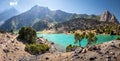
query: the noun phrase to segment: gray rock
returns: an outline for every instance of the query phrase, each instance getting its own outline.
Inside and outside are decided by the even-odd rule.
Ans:
[[[108,54],[106,57],[107,58],[111,58]]]
[[[71,61],[74,61],[76,59],[81,58],[78,56],[72,56],[72,57]]]
[[[11,52],[7,49],[3,49],[4,52],[6,53]]]
[[[110,52],[111,55],[115,55],[115,53],[114,52]]]
[[[19,47],[15,47],[15,50],[19,50]]]
[[[114,44],[109,46],[112,46],[110,47],[117,48]]]
[[[78,54],[82,52],[83,48],[79,47],[73,52],[76,54]]]
[[[87,52],[85,48],[84,50],[83,48],[82,53],[86,53]]]
[[[106,49],[105,54],[109,54],[109,51],[107,50]]]
[[[97,51],[97,53],[102,54],[102,52],[101,51]]]
[[[94,57],[90,57],[89,60],[92,61],[96,59],[98,57],[92,56]]]
[[[31,56],[27,57],[22,57],[17,60],[19,61],[37,61],[37,56]]]
[[[89,51],[101,50],[100,47],[98,47],[94,45],[90,46],[88,48]]]

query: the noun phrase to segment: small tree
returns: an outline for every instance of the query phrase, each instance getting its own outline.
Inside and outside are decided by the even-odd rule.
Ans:
[[[75,33],[75,37],[74,35],[75,39],[75,43],[79,42],[79,46],[81,46],[81,43],[80,43],[84,37],[84,34]]]
[[[33,28],[29,27],[22,27],[20,31],[19,30],[19,34],[18,38],[25,41],[22,41],[29,44],[37,43],[36,42],[36,37],[37,39],[36,32]]]
[[[83,32],[82,34],[76,33],[75,34],[75,43],[79,42],[79,46],[81,46],[81,43],[80,43],[83,38],[86,38],[88,42],[87,46],[88,45],[90,45],[96,42],[97,41],[97,37],[96,37],[95,33],[89,32]]]
[[[88,41],[88,45],[90,45],[97,41],[97,37],[96,36],[94,33],[89,32],[86,34],[86,38]]]

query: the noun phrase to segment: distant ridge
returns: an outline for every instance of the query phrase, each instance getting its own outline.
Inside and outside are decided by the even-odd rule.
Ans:
[[[54,30],[59,33],[68,32],[78,30],[87,30],[96,29],[102,26],[112,25],[111,24],[113,25],[117,23],[110,22],[100,21],[92,19],[80,18],[75,18],[77,19],[72,19],[69,21],[68,21],[61,23],[57,24],[50,28],[52,30]]]
[[[52,11],[46,7],[43,7],[36,5],[29,10],[19,15],[13,17],[7,20],[0,28],[0,30],[4,30],[9,31],[13,29],[15,30],[19,29],[24,26],[34,26],[35,30],[37,28],[35,26],[41,22],[47,21],[49,23],[45,24],[44,25],[50,26],[47,24],[52,24],[50,23],[55,24],[65,22],[71,20],[69,19],[82,18],[94,18],[98,17],[94,15],[92,16],[84,14],[75,14],[69,13],[59,10]],[[41,29],[41,25],[37,26],[38,27],[40,27],[36,30],[40,30]],[[37,23],[38,21],[39,23]]]

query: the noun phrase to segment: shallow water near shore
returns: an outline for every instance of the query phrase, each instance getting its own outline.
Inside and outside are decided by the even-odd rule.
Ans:
[[[65,51],[66,47],[71,44],[74,45],[78,45],[78,43],[74,44],[74,35],[72,34],[37,34],[37,37],[42,37],[48,40],[49,41],[54,42],[58,50],[59,49],[61,51]],[[114,35],[97,35],[98,40],[97,41],[95,44],[99,44],[105,42],[112,41],[110,40],[115,40],[116,38],[116,36]],[[81,42],[81,46],[84,47],[87,45],[87,39],[84,38]]]

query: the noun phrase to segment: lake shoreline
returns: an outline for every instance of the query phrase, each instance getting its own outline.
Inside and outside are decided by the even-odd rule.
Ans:
[[[120,59],[120,51],[119,53],[120,49],[120,40],[115,40],[101,44],[95,45],[97,46],[93,45],[89,46],[90,47],[83,48],[79,47],[73,51],[69,52],[60,52],[48,53],[50,52],[40,55],[38,55],[36,61],[64,61],[62,60],[69,61],[91,61],[89,60],[102,61],[110,60],[113,61],[119,61]],[[29,57],[25,57],[24,59],[33,60]],[[35,56],[33,56],[33,59],[35,59]],[[43,59],[40,59],[41,58]]]
[[[0,46],[4,46],[5,47],[1,47],[0,52],[0,58],[2,61],[7,60],[5,61],[10,61],[9,59],[13,60],[12,61],[16,60],[14,61],[21,60],[27,60],[31,61],[30,60],[34,61],[32,60],[41,61],[60,61],[64,60],[69,61],[82,61],[82,60],[86,61],[90,61],[92,59],[98,61],[103,61],[107,60],[118,61],[120,60],[120,40],[114,40],[100,44],[96,45],[92,45],[88,47],[83,48],[79,47],[73,51],[69,52],[60,52],[56,50],[55,50],[51,52],[50,51],[40,55],[32,55],[27,52],[23,49],[25,49],[25,44],[24,44],[17,39],[17,36],[19,35],[8,34],[10,33],[5,34],[1,34],[0,32],[0,44],[1,42]],[[3,43],[5,42],[6,42],[8,43]],[[8,52],[5,51],[7,50]],[[37,56],[37,60],[36,58]]]
[[[71,44],[71,45],[78,45],[76,46],[80,45],[77,43],[75,44],[74,41],[74,35],[72,34],[68,34],[60,33],[62,34],[58,33],[60,34],[37,34],[38,37],[41,37],[48,40],[50,42],[52,42],[59,47],[63,48],[61,49],[65,51],[67,46]],[[105,42],[109,42],[109,41],[117,39],[116,38],[116,36],[112,35],[113,36],[108,35],[104,35],[100,34],[101,35],[97,35],[98,39],[96,43],[94,44],[100,44]],[[84,47],[87,45],[87,39],[83,39],[81,42],[81,46]]]

